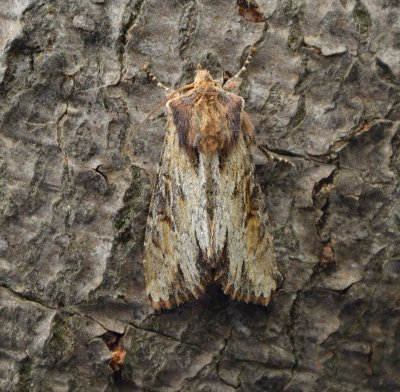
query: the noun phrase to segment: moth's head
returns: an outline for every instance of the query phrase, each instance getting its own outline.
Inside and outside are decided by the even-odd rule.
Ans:
[[[194,83],[211,82],[215,82],[214,81],[210,73],[205,69],[204,70],[200,64],[198,64],[197,67],[195,76]]]

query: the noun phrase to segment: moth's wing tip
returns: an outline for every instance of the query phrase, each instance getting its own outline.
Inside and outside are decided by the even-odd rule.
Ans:
[[[195,287],[192,291],[188,291],[181,295],[176,295],[173,297],[171,297],[167,300],[154,301],[149,294],[149,301],[151,306],[158,311],[165,309],[170,310],[174,308],[178,307],[191,300],[192,299],[198,299],[203,292],[204,294],[205,288],[201,283],[200,285]]]
[[[266,306],[269,304],[276,290],[271,290],[269,294],[265,296],[261,295],[262,296],[258,296],[246,290],[234,290],[233,285],[231,284],[227,284],[222,288],[224,293],[229,296],[232,300],[237,301],[244,302],[248,304],[252,304]]]
[[[244,298],[237,299],[244,302],[251,304],[266,306],[270,303],[272,295],[272,292],[271,295],[267,296],[257,296],[250,294],[245,295]]]
[[[205,284],[201,283],[198,284],[198,285],[193,288],[194,289],[190,291],[190,295],[197,299],[205,292],[206,288]]]
[[[168,301],[159,300],[161,301],[157,301],[149,300],[150,304],[155,310],[160,311],[163,309],[165,309],[169,310],[176,306],[176,305],[173,301],[167,300]]]
[[[148,295],[148,301],[151,306],[156,310],[158,311],[162,309],[162,302],[164,301],[153,301],[152,297],[150,296],[152,295]]]
[[[271,295],[266,297],[259,297],[258,300],[257,304],[258,302],[261,305],[266,306],[270,303],[272,295],[272,292]]]

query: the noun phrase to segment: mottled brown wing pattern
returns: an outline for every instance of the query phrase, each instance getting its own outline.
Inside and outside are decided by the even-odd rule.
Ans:
[[[262,192],[254,177],[254,168],[249,148],[253,135],[253,128],[247,115],[243,110],[243,99],[222,89],[205,70],[199,70],[191,89],[171,98],[168,103],[168,127],[155,190],[151,203],[144,248],[144,264],[147,294],[154,308],[170,308],[200,295],[209,283],[214,281],[220,283],[225,293],[238,300],[266,305],[281,279],[276,265],[275,254]]]
[[[263,196],[259,185],[255,182],[254,167],[248,146],[244,138],[241,134],[233,152],[228,155],[223,166],[220,165],[217,200],[215,207],[213,225],[213,231],[215,239],[215,248],[219,251],[224,248],[226,268],[220,279],[225,293],[230,295],[232,299],[240,300],[253,303],[268,304],[271,295],[279,285],[282,279],[276,264],[274,247]]]
[[[191,157],[182,151],[179,145],[178,134],[174,126],[169,126],[164,144],[164,149],[159,169],[157,182],[151,202],[145,238],[144,253],[144,265],[147,294],[152,305],[157,308],[170,308],[188,300],[191,296],[197,298],[204,290],[204,273],[202,266],[202,254],[206,253],[206,236],[200,234],[208,231],[205,211],[206,207],[205,196],[205,191],[198,180],[197,169],[193,166]]]

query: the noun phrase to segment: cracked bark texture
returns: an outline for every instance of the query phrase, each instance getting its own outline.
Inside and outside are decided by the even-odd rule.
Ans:
[[[0,389],[6,391],[342,391],[400,391],[399,201],[400,101],[400,5],[395,0],[287,0],[258,0],[259,9],[243,9],[249,2],[198,0],[83,0],[2,0],[0,10]],[[202,299],[172,311],[156,312],[146,303],[141,255],[148,203],[164,136],[165,116],[161,110],[142,128],[136,127],[164,98],[163,94],[140,69],[146,62],[162,82],[176,88],[192,80],[197,62],[206,66],[215,77],[238,70],[245,55],[254,42],[259,47],[240,90],[257,131],[258,143],[290,159],[297,167],[259,161],[257,175],[265,194],[272,223],[279,267],[286,280],[268,308],[232,302],[213,286]],[[127,350],[123,365],[110,367],[111,347]]]

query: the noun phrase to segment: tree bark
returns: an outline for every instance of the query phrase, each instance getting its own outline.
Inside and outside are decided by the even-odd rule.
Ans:
[[[290,0],[233,1],[189,0],[70,0],[2,0],[0,10],[0,389],[6,391],[338,391],[400,391],[399,201],[400,47],[400,6],[392,0]],[[266,197],[280,270],[285,279],[268,308],[230,301],[218,287],[211,287],[202,298],[174,310],[155,312],[148,304],[145,294],[142,260],[144,230],[155,171],[161,154],[165,124],[165,112],[157,111],[143,127],[137,127],[164,99],[164,92],[141,71],[146,63],[159,80],[175,89],[191,81],[199,62],[221,81],[223,72],[236,73],[253,43],[258,47],[240,90],[256,129],[258,143],[294,162],[295,169],[283,163],[258,162],[257,175]]]

